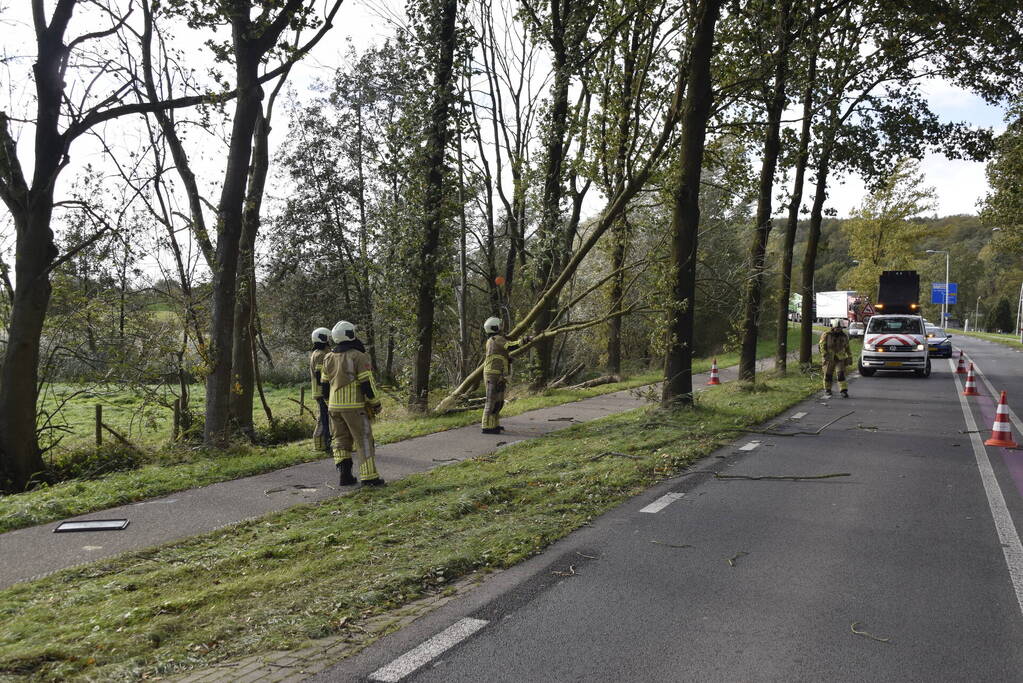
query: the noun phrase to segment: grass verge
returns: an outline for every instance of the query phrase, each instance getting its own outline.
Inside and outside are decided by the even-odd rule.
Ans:
[[[201,449],[165,448],[157,454],[159,462],[136,469],[110,473],[94,479],[73,480],[15,495],[0,496],[0,533],[224,481],[250,476],[321,458],[322,454],[312,449],[308,439],[281,446],[257,448],[240,445],[226,451],[214,453]],[[383,417],[374,427],[377,444],[386,444],[477,423],[482,415],[480,410],[425,417],[415,416],[407,412],[394,397],[385,397]],[[510,416],[654,383],[662,379],[659,370],[628,377],[626,381],[580,390],[562,389],[531,395],[523,385],[513,387],[502,415]],[[761,340],[758,346],[758,358],[771,357],[774,352],[774,340]],[[738,352],[728,352],[717,356],[720,368],[738,363]],[[694,360],[693,373],[707,372],[711,365],[711,358]],[[789,331],[789,348],[798,348],[799,328],[793,326]]]
[[[978,332],[969,332],[961,330],[949,330],[961,335],[978,338],[994,342],[1017,349],[1023,350],[1023,343],[1020,344],[1019,337],[1013,335],[1005,334]]]
[[[380,490],[367,490],[319,504],[304,505],[192,539],[69,570],[0,592],[0,675],[24,675],[39,679],[133,680],[204,667],[247,654],[298,647],[312,639],[359,630],[359,623],[438,589],[469,572],[508,567],[542,551],[546,546],[663,478],[671,476],[749,426],[764,422],[817,390],[818,376],[791,375],[758,383],[755,402],[747,391],[731,383],[700,394],[695,408],[667,414],[644,408],[582,424],[472,460],[409,477]],[[634,455],[635,459],[599,455],[614,451]]]

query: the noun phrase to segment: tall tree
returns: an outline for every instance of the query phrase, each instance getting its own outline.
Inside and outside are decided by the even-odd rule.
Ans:
[[[661,406],[668,409],[693,404],[692,374],[692,355],[696,286],[697,247],[700,223],[700,186],[707,128],[713,101],[711,66],[715,42],[715,29],[723,0],[700,0],[694,14],[694,27],[689,56],[686,97],[682,118],[682,137],[680,143],[679,174],[673,197],[671,264],[673,269],[671,280],[671,298],[667,306],[667,348],[664,365],[664,379]]]
[[[768,240],[772,226],[772,205],[774,182],[778,159],[781,149],[781,118],[788,101],[787,90],[792,34],[793,0],[779,0],[775,8],[772,3],[774,17],[772,86],[765,94],[766,127],[764,137],[754,238],[749,253],[750,274],[747,280],[741,336],[741,347],[739,369],[739,380],[754,381],[756,372],[757,347],[764,279],[765,258]]]
[[[51,225],[57,181],[69,163],[70,149],[76,140],[102,124],[126,116],[192,105],[234,95],[218,93],[133,103],[123,101],[136,82],[129,66],[134,63],[130,53],[141,30],[128,26],[131,12],[107,7],[88,18],[96,29],[69,40],[67,34],[77,8],[94,5],[80,0],[58,0],[48,16],[43,0],[32,0],[31,9],[36,50],[33,68],[35,106],[30,175],[25,173],[25,163],[18,153],[18,144],[10,129],[11,112],[0,110],[0,196],[13,217],[16,232],[15,273],[8,336],[0,376],[0,477],[4,488],[21,491],[44,468],[35,429],[40,340],[51,293],[50,274],[80,248],[75,246],[61,254],[56,245]],[[69,93],[70,84],[77,83],[79,65],[90,69],[80,96]],[[97,45],[108,39],[114,42],[113,55],[121,48],[120,58],[93,58],[103,53]],[[96,53],[83,57],[82,52],[97,46]],[[86,239],[81,248],[92,243]]]
[[[415,273],[417,278],[415,335],[416,345],[412,382],[409,397],[409,407],[421,413],[427,410],[433,352],[433,343],[436,289],[441,257],[441,234],[444,222],[445,201],[446,153],[451,136],[450,116],[454,97],[453,82],[453,70],[456,41],[457,0],[430,0],[427,20],[432,51],[433,81],[431,97],[430,126],[426,143],[425,177],[422,233]]]

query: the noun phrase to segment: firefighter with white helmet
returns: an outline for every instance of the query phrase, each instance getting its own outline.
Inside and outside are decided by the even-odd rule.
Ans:
[[[323,361],[330,338],[330,330],[324,327],[318,327],[311,334],[313,345],[309,363],[312,394],[316,401],[318,409],[313,437],[315,448],[331,454],[331,435],[327,402],[329,391],[329,386],[322,383],[321,378]]]
[[[342,319],[331,331],[331,337],[335,345],[323,360],[322,380],[329,384],[328,412],[335,445],[334,460],[339,471],[341,485],[360,483],[368,486],[385,484],[375,467],[375,447],[371,422],[381,411],[381,400],[374,381],[371,361],[356,333],[355,325]],[[353,457],[355,453],[358,467],[358,481],[353,475]]]
[[[849,338],[845,331],[842,318],[834,318],[832,322],[831,328],[821,335],[818,345],[822,358],[824,373],[824,381],[825,395],[831,398],[833,381],[836,370],[841,395],[845,398],[849,397],[846,375],[846,367],[852,363],[852,357],[849,344]]]
[[[485,434],[499,434],[504,428],[500,426],[499,415],[504,403],[504,396],[511,367],[510,352],[522,344],[531,341],[531,337],[527,336],[521,341],[511,341],[501,334],[503,325],[500,318],[490,317],[484,323],[483,327],[487,338],[485,350],[484,373],[486,388],[486,401],[483,414],[481,431]]]

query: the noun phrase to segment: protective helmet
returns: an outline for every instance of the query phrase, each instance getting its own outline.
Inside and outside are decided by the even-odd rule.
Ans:
[[[311,336],[313,343],[325,343],[330,340],[331,332],[328,328],[322,327],[318,327],[312,332]]]
[[[331,337],[335,343],[340,343],[344,341],[353,340],[356,338],[355,325],[347,321],[342,320],[335,325],[331,331]]]
[[[841,328],[844,326],[843,323],[843,319],[841,318],[834,318],[831,322],[833,328]]]
[[[496,334],[500,332],[502,324],[502,321],[496,317],[490,317],[485,321],[483,326],[484,330],[487,334]]]

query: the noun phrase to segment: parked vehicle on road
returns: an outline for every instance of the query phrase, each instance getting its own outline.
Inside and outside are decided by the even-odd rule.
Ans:
[[[925,323],[925,331],[928,343],[930,357],[937,357],[952,358],[952,348],[951,335],[945,330],[934,325],[929,325]]]
[[[922,318],[917,315],[874,315],[867,324],[859,364],[859,371],[862,377],[871,377],[878,371],[894,371],[899,372],[912,371],[921,377],[929,377],[931,370],[929,347]]]
[[[919,308],[919,274],[915,271],[883,271],[880,276],[877,301],[874,308],[878,314],[906,314],[917,315]]]
[[[865,323],[855,322],[850,323],[848,330],[848,336],[851,338],[859,337],[863,337],[866,327]]]

